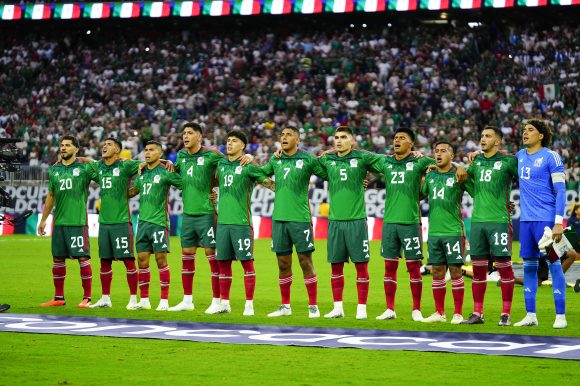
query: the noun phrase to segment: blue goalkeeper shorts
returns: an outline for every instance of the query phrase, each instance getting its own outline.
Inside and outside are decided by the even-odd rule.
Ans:
[[[544,227],[549,227],[551,230],[554,225],[554,222],[546,221],[520,221],[520,257],[525,259],[528,258],[538,258],[545,255],[539,251],[538,244],[539,240],[541,239],[544,233]]]

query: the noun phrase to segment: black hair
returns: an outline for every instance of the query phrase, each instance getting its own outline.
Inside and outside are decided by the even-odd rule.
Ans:
[[[399,133],[403,133],[407,134],[410,138],[412,142],[415,142],[415,134],[410,128],[406,127],[400,127],[395,131],[395,135]]]
[[[503,139],[503,133],[498,127],[494,126],[485,126],[482,131],[485,130],[493,130],[496,135],[501,139]]]
[[[238,130],[233,130],[229,132],[228,132],[226,136],[226,139],[232,137],[238,138],[238,139],[244,143],[244,148],[245,148],[248,142],[246,135],[242,132]]]
[[[201,125],[197,124],[199,123],[191,122],[186,122],[183,126],[182,130],[185,130],[186,128],[190,128],[195,131],[201,134],[203,133]]]
[[[114,142],[119,148],[121,151],[123,148],[122,143],[117,138],[113,137],[108,137],[110,138],[106,138],[105,141],[109,140]]]
[[[441,140],[436,142],[433,148],[434,149],[439,145],[444,144],[448,146],[451,150],[452,153],[455,154],[455,149],[454,147],[449,141],[445,140]]]
[[[163,149],[163,147],[161,143],[157,141],[153,140],[149,140],[148,142],[147,140],[146,146],[149,145],[154,145],[158,146],[162,151]]]
[[[551,129],[545,120],[537,119],[531,119],[524,123],[526,125],[530,125],[534,127],[540,134],[543,134],[543,137],[540,144],[544,147],[549,147],[552,143],[552,138],[553,134]]]
[[[281,130],[288,129],[289,129],[295,132],[299,135],[300,135],[300,131],[299,130],[296,126],[291,125],[287,125]]]
[[[61,143],[65,140],[70,140],[72,143],[76,148],[80,148],[80,145],[78,140],[75,136],[69,135],[63,135],[65,136],[61,137],[60,142]]]
[[[351,135],[352,136],[354,136],[354,134],[351,128],[348,126],[341,125],[336,128],[335,133],[341,132],[345,132]]]

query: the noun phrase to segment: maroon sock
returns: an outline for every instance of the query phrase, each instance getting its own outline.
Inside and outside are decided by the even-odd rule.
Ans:
[[[496,261],[496,267],[499,272],[501,280],[500,282],[502,294],[502,314],[510,314],[511,310],[514,288],[514,274],[511,261]]]
[[[421,305],[422,289],[422,276],[420,272],[421,261],[417,260],[406,261],[407,268],[410,276],[410,286],[413,302],[413,310],[420,310]]]
[[[279,276],[279,285],[281,294],[282,304],[290,304],[290,299],[291,287],[293,279],[293,275],[291,273],[290,275],[284,276]]]
[[[211,275],[211,282],[212,288],[213,298],[220,298],[220,279],[219,281],[220,272],[219,265],[216,259],[215,255],[208,255],[207,258],[210,265]]]
[[[256,280],[256,275],[254,267],[253,260],[247,260],[241,262],[244,272],[244,283],[246,295],[246,300],[253,300],[254,296]]]
[[[333,300],[336,302],[343,300],[344,280],[343,270],[344,268],[344,263],[332,263],[331,266],[332,275],[331,273],[331,284],[333,296]]]
[[[358,300],[358,304],[367,304],[368,295],[369,289],[369,283],[368,262],[362,263],[355,263],[357,274],[357,286]]]
[[[130,259],[123,260],[126,270],[126,275],[127,281],[130,291],[130,295],[137,295],[138,280],[138,276],[135,261]]]
[[[309,305],[317,305],[317,277],[318,276],[314,275],[313,276],[306,278],[305,276],[304,281],[307,291],[309,301]]]
[[[387,309],[395,310],[395,298],[397,287],[397,272],[399,261],[390,259],[385,259],[384,289],[386,298],[386,305]]]
[[[184,295],[192,295],[192,290],[195,271],[195,254],[182,254],[182,282],[184,293]]]
[[[92,269],[90,264],[90,260],[86,260],[82,261],[79,260],[81,280],[84,294],[83,295],[84,298],[91,298],[92,280]]]
[[[483,309],[485,294],[487,286],[487,281],[488,259],[477,259],[473,261],[473,275],[472,288],[474,304],[474,313],[479,315],[483,315]]]
[[[100,277],[102,289],[102,295],[110,295],[111,285],[113,274],[112,265],[112,261],[109,259],[101,259],[100,273]]]
[[[141,298],[149,298],[150,273],[150,270],[148,266],[144,268],[140,268],[138,274],[138,281],[140,290],[140,294]]]
[[[454,308],[455,306],[454,314],[463,315],[464,289],[464,281],[462,276],[455,279],[452,278],[452,291],[454,302]]]
[[[435,309],[440,315],[444,315],[445,311],[444,307],[446,292],[446,284],[445,279],[436,279],[434,278],[432,282],[432,289],[435,305]]]
[[[66,276],[66,261],[53,261],[53,269],[52,267],[53,280],[55,291],[55,297],[64,298],[64,283]]]
[[[218,261],[219,265],[219,273],[220,271],[219,280],[220,294],[222,300],[229,300],[230,296],[230,292],[232,280],[232,260],[226,261]]]
[[[168,264],[164,265],[166,266],[159,267],[159,273],[161,292],[161,299],[166,300],[168,299],[170,283],[170,269]]]

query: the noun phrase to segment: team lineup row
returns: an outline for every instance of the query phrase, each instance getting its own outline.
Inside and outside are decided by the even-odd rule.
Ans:
[[[395,300],[399,259],[404,255],[410,276],[413,321],[445,322],[446,268],[450,270],[454,303],[453,324],[484,324],[484,301],[488,260],[494,258],[501,278],[502,308],[499,326],[509,326],[515,276],[511,265],[511,222],[509,206],[509,193],[513,179],[519,178],[521,197],[521,255],[524,259],[524,294],[527,316],[515,326],[533,326],[538,324],[535,312],[538,260],[546,256],[553,279],[556,318],[553,328],[565,328],[565,281],[559,257],[569,244],[562,227],[565,199],[565,176],[561,157],[547,148],[551,143],[551,130],[543,120],[529,120],[522,125],[524,149],[514,156],[501,153],[502,131],[494,127],[486,127],[481,134],[481,150],[467,169],[453,164],[454,150],[450,142],[438,142],[434,148],[434,160],[412,152],[416,135],[408,128],[398,128],[393,140],[394,155],[386,156],[354,149],[353,133],[349,127],[339,126],[334,133],[334,150],[318,158],[299,150],[300,132],[296,127],[285,127],[280,134],[281,149],[261,168],[243,153],[248,140],[240,130],[227,133],[226,155],[201,146],[203,129],[196,123],[185,123],[182,134],[184,146],[173,165],[162,160],[162,144],[150,140],[144,150],[145,162],[118,159],[122,144],[113,138],[103,141],[101,161],[95,162],[76,158],[80,143],[72,136],[62,136],[60,144],[60,161],[49,169],[49,192],[38,229],[39,234],[45,234],[46,221],[54,206],[54,225],[52,239],[54,298],[42,306],[64,306],[65,258],[79,259],[84,296],[79,308],[111,307],[110,292],[113,260],[122,260],[126,266],[130,297],[127,309],[149,309],[150,255],[154,254],[159,271],[162,298],[156,310],[180,311],[193,309],[192,291],[197,249],[203,247],[210,266],[213,298],[207,314],[229,313],[233,260],[239,260],[243,268],[246,299],[243,315],[254,315],[253,300],[255,284],[252,225],[249,204],[253,187],[257,183],[275,191],[272,238],[272,250],[277,254],[282,305],[270,317],[291,315],[292,249],[296,249],[309,299],[309,317],[320,317],[317,301],[317,278],[312,261],[314,246],[308,195],[310,176],[315,175],[328,181],[330,209],[328,237],[328,258],[332,271],[331,280],[334,306],[325,318],[343,318],[344,262],[352,261],[355,267],[358,302],[356,319],[365,319],[369,284],[368,263],[370,259],[364,199],[364,180],[368,172],[384,174],[386,189],[381,252],[385,263],[384,286],[387,308],[377,319],[396,319]],[[167,195],[170,185],[182,190],[184,212],[181,231],[183,300],[173,308],[168,305],[170,275],[167,257],[169,246]],[[100,185],[99,249],[102,298],[91,305],[92,274],[86,224],[87,187],[93,179]],[[437,311],[425,319],[421,312],[422,280],[420,269],[423,256],[418,203],[420,197],[428,197],[430,208],[429,218],[428,263],[433,265],[433,294]],[[472,283],[474,310],[468,319],[463,320],[464,285],[461,269],[464,259],[464,232],[460,208],[464,190],[474,198],[470,247],[474,275]],[[139,223],[134,243],[128,207],[128,198],[139,195]],[[219,201],[214,202],[213,186],[219,187]],[[138,270],[134,258],[134,245],[138,255]]]

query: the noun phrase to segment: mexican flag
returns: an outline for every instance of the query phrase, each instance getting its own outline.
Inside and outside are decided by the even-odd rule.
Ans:
[[[551,0],[551,4],[554,5],[560,5],[564,6],[571,5],[580,5],[580,0]]]
[[[56,4],[54,11],[54,18],[59,19],[77,19],[81,17],[81,9],[79,4]]]
[[[503,8],[507,8],[514,7],[514,0],[484,0],[484,7]]]
[[[22,7],[19,5],[0,5],[0,10],[1,20],[18,20],[22,18]]]
[[[26,19],[39,20],[46,19],[50,19],[51,15],[51,10],[49,5],[41,4],[31,4],[26,6],[24,18]]]
[[[124,3],[115,3],[113,10],[113,17],[126,18],[135,18],[140,16],[140,7],[139,3],[126,2]]]
[[[453,0],[452,3],[452,8],[469,9],[476,9],[481,8],[482,4],[482,0]]]
[[[144,2],[143,16],[154,17],[166,17],[170,16],[171,12],[170,7],[170,3],[161,1],[159,2]]]
[[[323,7],[322,0],[296,0],[294,4],[294,13],[309,14],[322,13]]]
[[[405,11],[416,10],[417,8],[417,0],[388,0],[388,10]]]
[[[111,15],[111,7],[109,3],[93,3],[91,4],[86,4],[83,13],[84,18],[98,19],[109,18]]]
[[[268,14],[278,15],[283,14],[290,14],[292,11],[292,5],[291,0],[265,0],[264,4],[263,13]]]
[[[206,1],[203,6],[202,14],[212,16],[225,16],[230,15],[231,11],[230,1],[213,0],[215,1]]]
[[[548,0],[518,0],[518,6],[534,7],[539,6],[547,6],[548,4]]]
[[[356,11],[373,12],[380,12],[385,10],[386,8],[386,0],[358,0],[356,6]]]
[[[552,83],[550,84],[545,84],[540,86],[538,90],[539,92],[540,99],[544,99],[548,101],[551,101],[559,97],[560,93],[559,85],[556,83]]]
[[[238,15],[256,15],[260,14],[260,0],[236,0],[234,3],[233,14]]]
[[[173,10],[173,16],[188,17],[199,16],[201,12],[200,6],[198,2],[190,1],[185,1],[181,2],[175,2]]]
[[[354,11],[354,0],[326,0],[325,8],[325,12],[334,13],[348,13]]]
[[[449,8],[449,0],[420,0],[420,9],[437,10],[444,10]]]

